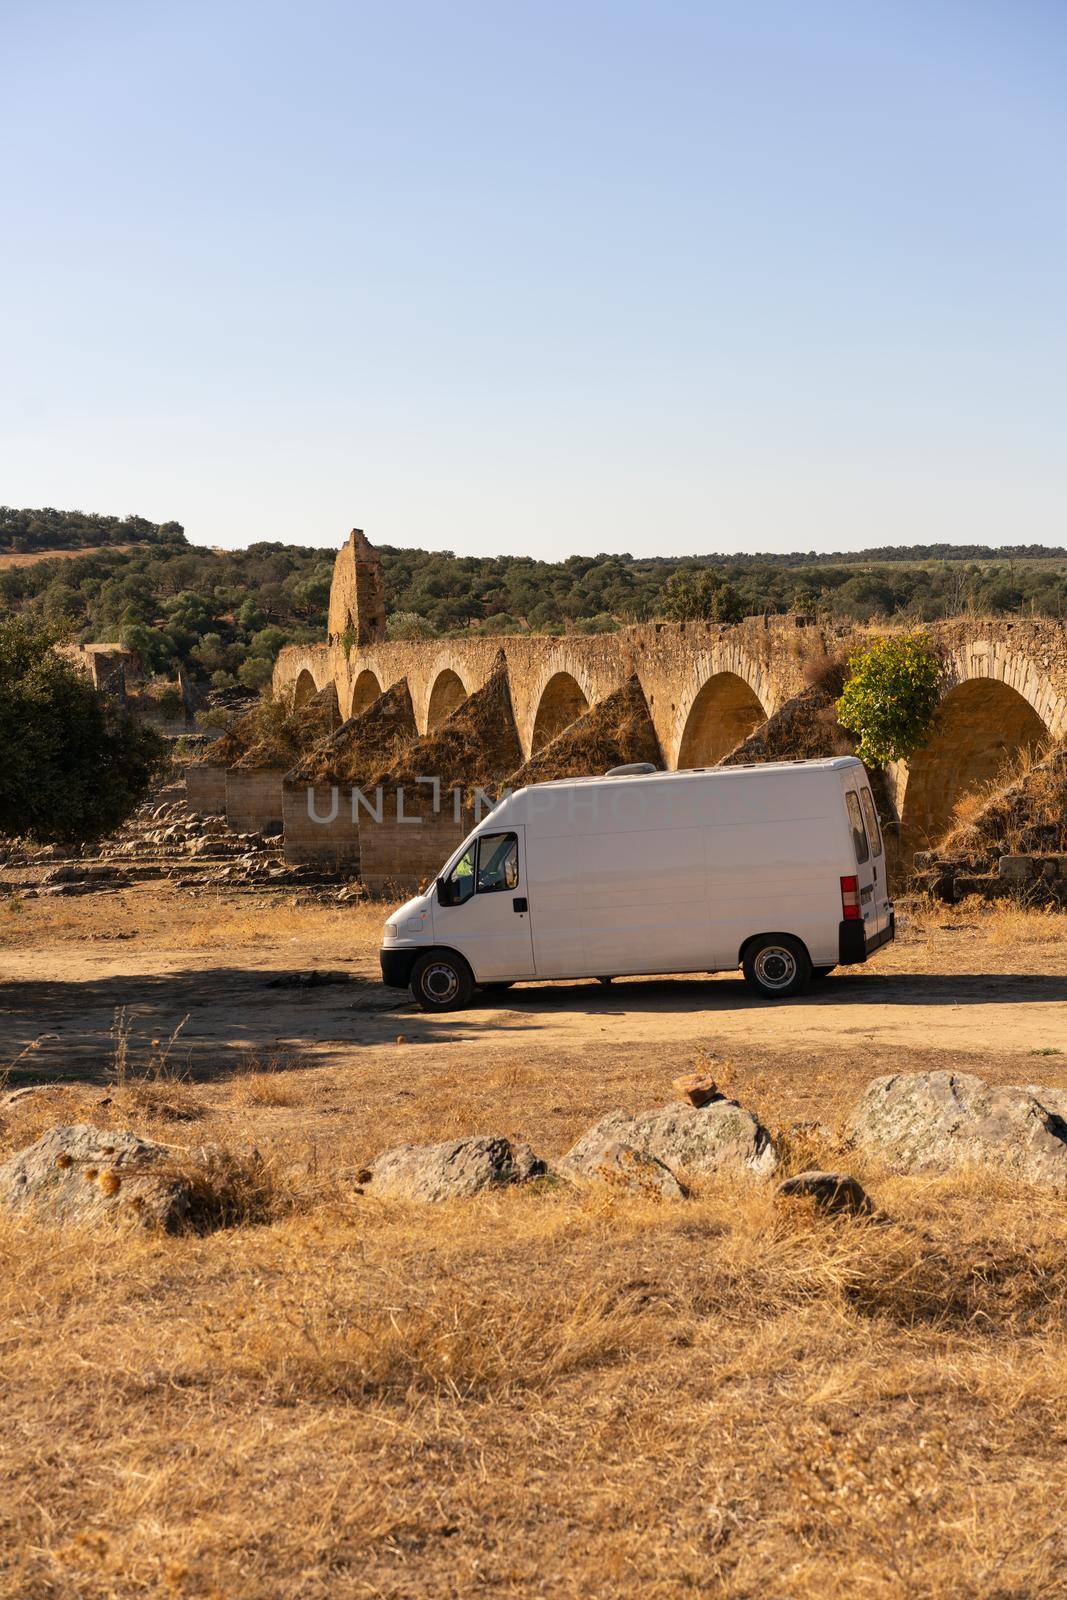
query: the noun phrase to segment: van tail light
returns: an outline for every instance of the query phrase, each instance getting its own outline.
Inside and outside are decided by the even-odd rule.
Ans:
[[[842,916],[844,920],[860,920],[861,915],[859,885],[858,876],[842,876],[840,880],[842,909]]]

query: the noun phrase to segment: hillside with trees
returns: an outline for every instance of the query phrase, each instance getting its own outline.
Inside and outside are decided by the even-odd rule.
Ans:
[[[58,551],[144,544],[185,545],[185,535],[181,524],[174,522],[155,524],[137,515],[121,517],[70,511],[60,511],[53,508],[22,509],[0,506],[0,554],[33,554],[45,551]]]
[[[380,547],[390,631],[394,637],[429,637],[455,632],[606,632],[635,621],[709,619],[728,622],[745,615],[794,611],[861,622],[890,619],[916,623],[962,612],[1067,617],[1067,550],[1025,546],[996,549],[928,545],[840,554],[761,554],[674,558],[600,554],[547,563],[528,556],[460,557],[448,551]],[[232,552],[188,544],[180,524],[47,511],[3,512],[8,538],[50,528],[68,540],[81,529],[94,546],[86,554],[0,570],[0,612],[24,614],[56,635],[83,642],[119,642],[137,652],[150,672],[167,672],[179,662],[196,679],[222,689],[237,682],[256,689],[268,680],[276,653],[286,642],[315,642],[324,637],[335,549],[263,542]]]

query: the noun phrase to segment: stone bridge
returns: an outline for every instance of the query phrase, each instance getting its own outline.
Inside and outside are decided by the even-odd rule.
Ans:
[[[343,715],[353,715],[399,679],[407,678],[419,732],[434,728],[488,677],[499,651],[506,657],[518,736],[527,757],[636,672],[644,691],[666,765],[672,769],[714,764],[809,683],[829,657],[838,657],[863,641],[858,629],[821,627],[795,615],[749,618],[735,625],[703,623],[637,625],[604,635],[503,635],[404,642],[386,640],[380,573],[372,547],[357,529],[336,557],[326,643],[285,648],[277,659],[274,693],[292,693],[297,707],[332,680]],[[952,619],[927,629],[946,657],[944,693],[930,742],[890,775],[890,788],[905,838],[912,849],[944,832],[959,797],[992,779],[1014,755],[1067,734],[1067,628],[1061,621]]]

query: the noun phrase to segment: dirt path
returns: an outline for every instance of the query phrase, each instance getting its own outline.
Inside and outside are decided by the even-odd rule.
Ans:
[[[801,1052],[832,1060],[834,1053],[931,1053],[965,1060],[1022,1062],[1058,1050],[1067,1066],[1067,954],[1057,926],[1045,919],[1017,937],[1002,922],[911,924],[897,945],[864,968],[835,974],[788,1004],[759,1001],[735,975],[694,978],[519,986],[506,995],[480,998],[469,1011],[435,1019],[418,1012],[405,994],[382,988],[377,973],[377,911],[347,924],[332,911],[305,914],[292,934],[284,910],[260,910],[261,927],[237,936],[221,912],[216,931],[199,929],[191,948],[174,925],[190,912],[177,893],[150,886],[124,896],[120,909],[101,899],[64,902],[66,923],[25,929],[30,937],[8,942],[1,958],[6,981],[0,987],[0,1061],[11,1062],[37,1037],[48,1035],[17,1070],[32,1077],[105,1076],[113,1053],[115,1016],[123,1007],[135,1057],[183,1026],[171,1060],[197,1078],[217,1081],[254,1057],[262,1063],[351,1064],[404,1035],[406,1042],[523,1062],[534,1051],[580,1060],[588,1053],[684,1054],[700,1050],[745,1057]],[[339,980],[303,988],[301,978],[314,968]],[[104,912],[113,926],[100,932]]]

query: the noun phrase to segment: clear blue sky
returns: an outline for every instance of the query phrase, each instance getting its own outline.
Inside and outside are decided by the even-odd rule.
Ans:
[[[427,3],[246,0],[0,0],[4,246],[0,263],[0,501],[179,518],[195,542],[239,545],[260,537],[332,545],[355,523],[377,542],[479,553],[826,549],[923,540],[1067,542],[1067,4],[1021,0],[789,0]]]

